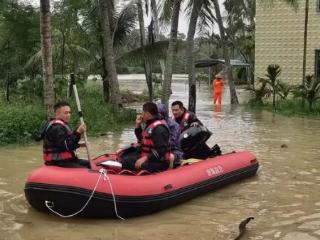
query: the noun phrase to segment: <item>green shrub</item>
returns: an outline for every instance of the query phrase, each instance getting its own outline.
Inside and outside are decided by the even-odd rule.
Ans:
[[[20,142],[24,142],[31,139],[31,136],[40,125],[44,118],[44,114],[41,104],[36,105],[14,104],[0,104],[0,144],[9,143]]]
[[[119,109],[115,110],[109,105],[104,102],[101,90],[97,88],[92,88],[90,89],[80,89],[79,93],[84,119],[86,123],[89,134],[95,135],[109,131],[118,131],[122,129],[123,125],[133,124],[136,116],[136,111],[131,109]],[[77,116],[77,109],[76,104],[73,98],[70,102],[73,111],[73,115],[71,123],[73,127],[79,125],[79,120]]]
[[[22,101],[9,104],[10,103],[0,103],[0,144],[17,143],[30,142],[32,134],[39,129],[41,123],[45,120],[45,116],[43,106],[41,100],[36,100],[32,103],[24,102]],[[131,109],[122,109],[114,110],[111,106],[104,103],[101,90],[97,88],[87,89],[80,88],[79,93],[84,119],[87,125],[88,135],[97,135],[111,131],[120,131],[124,126],[133,125],[136,115],[136,111]],[[66,99],[70,104],[72,109],[71,128],[76,128],[79,124],[78,112],[74,98]]]
[[[141,66],[136,66],[132,67],[128,67],[128,69],[131,75],[132,74],[141,74],[145,73],[145,71],[143,67]]]

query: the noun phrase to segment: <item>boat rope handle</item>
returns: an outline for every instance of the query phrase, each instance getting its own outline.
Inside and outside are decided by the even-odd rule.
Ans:
[[[69,215],[65,215],[61,214],[54,210],[53,211],[54,203],[51,201],[45,200],[45,204],[48,209],[55,214],[63,218],[68,218],[73,217],[77,215],[83,211],[86,207],[92,198],[100,181],[102,174],[104,177],[103,176],[104,181],[108,181],[111,192],[113,199],[115,213],[118,218],[122,220],[126,220],[118,214],[115,196],[111,182],[109,178],[105,169],[100,169],[99,172],[100,173],[99,177],[91,194],[88,200],[80,210],[74,213]]]
[[[117,217],[118,218],[122,220],[126,220],[123,218],[118,214],[116,201],[115,196],[111,182],[109,177],[105,169],[100,169],[99,172],[101,172],[104,176],[104,181],[108,181],[110,189],[112,194],[114,206],[114,210]]]

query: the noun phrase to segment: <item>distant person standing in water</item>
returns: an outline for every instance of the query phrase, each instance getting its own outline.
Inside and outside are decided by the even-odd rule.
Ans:
[[[224,84],[222,75],[221,74],[217,74],[214,79],[212,84],[213,90],[213,96],[214,104],[216,104],[218,102],[219,105],[221,105],[222,97],[223,88]]]

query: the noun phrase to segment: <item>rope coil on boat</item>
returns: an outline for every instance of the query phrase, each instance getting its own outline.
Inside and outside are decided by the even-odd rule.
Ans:
[[[102,176],[104,181],[108,181],[108,182],[111,192],[113,199],[113,201],[115,213],[117,217],[118,218],[122,220],[126,220],[123,218],[118,214],[116,201],[115,196],[113,189],[112,184],[108,175],[105,169],[100,169],[99,172],[99,177],[91,194],[88,200],[80,210],[74,213],[69,215],[65,215],[61,214],[54,210],[53,211],[54,203],[55,202],[46,200],[45,202],[45,206],[52,212],[57,215],[63,218],[68,218],[73,217],[77,215],[83,211],[87,206],[92,198],[96,190]]]

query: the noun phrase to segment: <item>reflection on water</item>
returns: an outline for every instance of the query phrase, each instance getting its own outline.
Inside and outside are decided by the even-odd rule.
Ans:
[[[239,222],[250,216],[256,217],[248,226],[249,230],[244,239],[261,240],[259,239],[305,240],[320,239],[320,208],[319,191],[320,185],[319,138],[320,134],[319,121],[300,118],[289,118],[266,112],[248,110],[242,107],[231,107],[228,103],[228,89],[224,92],[222,109],[214,112],[211,94],[206,86],[201,86],[197,93],[197,113],[202,122],[214,133],[208,141],[209,145],[219,144],[224,152],[245,149],[255,152],[263,168],[258,176],[228,186],[222,189],[199,197],[180,205],[153,215],[130,219],[125,221],[115,220],[62,219],[56,216],[40,213],[30,208],[24,197],[23,190],[25,178],[32,170],[41,165],[41,146],[37,144],[25,147],[11,146],[0,149],[0,240],[64,239],[90,239],[94,240],[105,239],[190,239],[233,239],[237,234]],[[97,155],[111,151],[135,141],[132,128],[127,128],[120,134],[112,134],[91,140],[91,151]],[[173,94],[170,101],[181,99],[187,105],[187,86],[181,77],[173,83]],[[128,81],[137,89],[137,83],[132,76]],[[245,92],[241,91],[240,99],[245,99]],[[80,151],[80,156],[85,157],[85,151]],[[145,84],[140,82],[139,87],[144,88]],[[281,148],[284,143],[288,148]]]

